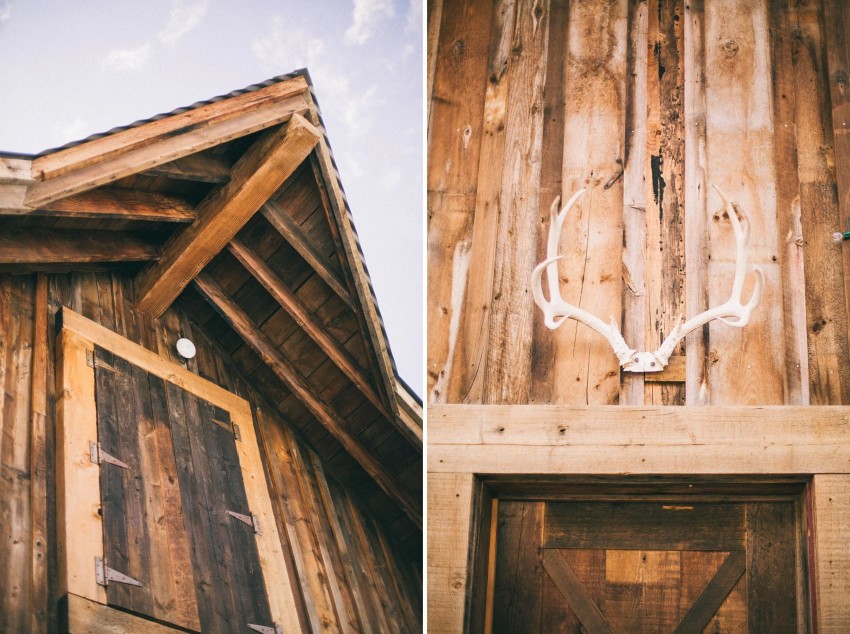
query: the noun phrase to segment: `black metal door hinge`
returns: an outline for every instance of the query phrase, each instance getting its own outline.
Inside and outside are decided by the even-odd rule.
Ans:
[[[255,631],[260,632],[264,634],[283,634],[282,628],[276,623],[271,627],[269,626],[258,625],[249,623],[246,625],[251,629]]]

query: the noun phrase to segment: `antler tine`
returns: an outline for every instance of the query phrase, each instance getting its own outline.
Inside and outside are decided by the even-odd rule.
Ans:
[[[536,266],[531,277],[533,299],[544,314],[544,322],[547,327],[554,330],[571,318],[595,330],[607,338],[621,364],[627,363],[635,351],[629,348],[615,324],[610,325],[588,312],[564,301],[560,294],[557,261],[561,259],[558,250],[562,225],[569,211],[579,198],[585,193],[587,189],[579,189],[563,207],[560,212],[556,212],[561,197],[554,200],[550,209],[550,224],[547,245],[547,259]],[[546,300],[542,287],[542,272],[546,270],[550,298]]]
[[[724,303],[701,313],[682,324],[677,324],[655,353],[656,357],[665,365],[676,346],[688,333],[716,319],[729,326],[742,327],[747,324],[753,311],[760,301],[765,283],[764,272],[758,267],[753,267],[753,271],[756,275],[755,283],[751,297],[745,305],[742,301],[743,288],[748,266],[748,255],[747,250],[749,235],[749,221],[746,215],[742,212],[738,212],[719,188],[714,186],[722,200],[731,222],[736,241],[736,266],[732,290],[729,299]],[[746,224],[745,229],[738,217],[739,213]]]

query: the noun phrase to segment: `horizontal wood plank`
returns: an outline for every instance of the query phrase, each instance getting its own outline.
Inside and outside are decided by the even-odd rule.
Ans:
[[[69,634],[100,634],[107,632],[114,634],[172,634],[183,631],[121,611],[70,593],[67,597],[67,618]]]
[[[555,502],[546,505],[545,548],[611,549],[624,550],[690,550],[733,551],[746,549],[743,504],[672,504],[644,502],[627,503],[605,502],[577,502],[559,503]]]
[[[301,164],[318,141],[320,133],[312,124],[299,115],[294,115],[289,124],[258,139],[235,164],[231,181],[208,195],[197,207],[198,219],[172,238],[164,248],[160,261],[140,272],[135,282],[137,307],[158,317],[163,313],[196,275],[220,252],[262,205]]]
[[[850,470],[850,407],[671,407],[467,406],[433,406],[429,411],[429,471],[505,474],[723,474],[759,474],[844,473]]]
[[[136,262],[156,260],[159,256],[158,246],[141,238],[124,233],[119,234],[107,231],[79,231],[21,228],[4,228],[0,233],[0,265],[11,264],[33,264],[40,265],[60,263]]]
[[[231,176],[232,164],[226,157],[222,156],[206,154],[193,154],[171,162],[160,165],[143,173],[145,175],[158,177],[162,176],[175,179],[217,184],[222,184],[228,182]]]
[[[146,192],[122,188],[112,188],[104,187],[49,203],[34,211],[30,211],[27,215],[44,216],[55,216],[69,218],[94,218],[186,223],[194,220],[196,216],[193,206],[186,200],[176,196],[152,192]]]

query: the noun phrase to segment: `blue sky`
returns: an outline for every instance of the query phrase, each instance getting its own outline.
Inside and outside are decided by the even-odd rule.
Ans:
[[[422,285],[423,261],[422,0],[353,0],[298,2],[279,0],[247,0],[238,3],[219,0],[40,0],[0,0],[0,151],[33,153],[237,89],[304,66],[309,68],[401,376],[421,394],[424,374]]]

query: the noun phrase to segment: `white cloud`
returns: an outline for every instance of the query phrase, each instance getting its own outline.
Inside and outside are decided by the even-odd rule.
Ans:
[[[91,129],[89,122],[81,117],[77,117],[72,121],[62,126],[59,131],[63,142],[68,142],[82,139]]]
[[[405,21],[405,34],[421,33],[423,26],[423,4],[422,0],[410,0]]]
[[[384,21],[394,17],[395,13],[393,0],[354,0],[353,23],[345,33],[345,42],[351,44],[362,45],[371,38]]]
[[[113,49],[108,52],[106,57],[102,63],[105,66],[117,70],[139,70],[145,66],[150,60],[152,51],[150,41],[137,48],[133,49]]]
[[[182,0],[175,0],[172,5],[167,24],[158,34],[160,41],[169,45],[173,45],[197,26],[205,16],[208,6],[207,0],[200,0],[193,2],[186,2]]]
[[[401,182],[402,178],[402,172],[398,169],[392,169],[384,174],[382,178],[382,184],[383,188],[390,191],[394,189]]]
[[[0,23],[8,21],[11,17],[11,12],[12,4],[11,0],[0,0]]]

